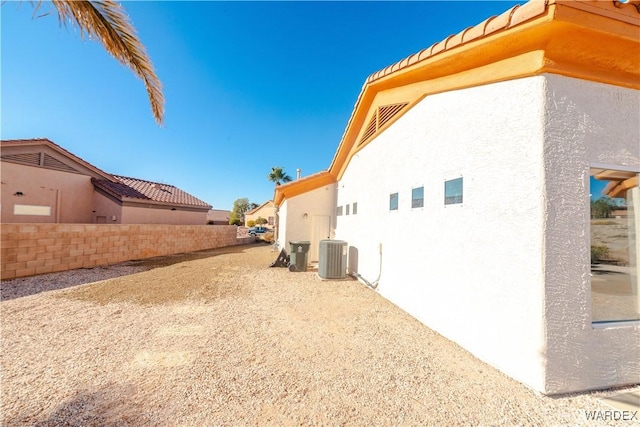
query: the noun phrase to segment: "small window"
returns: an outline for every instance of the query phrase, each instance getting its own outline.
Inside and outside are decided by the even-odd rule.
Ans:
[[[398,210],[398,194],[397,192],[395,193],[390,194],[389,201],[389,207],[390,211]]]
[[[273,226],[275,223],[275,218],[273,216],[269,216],[268,219],[268,225],[269,225]]]
[[[336,215],[338,216],[342,216],[343,214],[343,208],[342,206],[338,206],[336,210]]]
[[[461,204],[463,201],[463,178],[452,179],[454,180],[445,181],[445,199],[444,201],[445,205],[456,204]]]
[[[357,214],[357,210],[358,206],[357,202],[354,202],[353,205],[352,210],[352,214],[355,215]]]
[[[419,187],[417,188],[413,188],[412,191],[412,208],[422,208],[424,205],[424,187]]]
[[[346,205],[345,206],[345,214],[348,215],[350,214],[350,205],[348,204]]]

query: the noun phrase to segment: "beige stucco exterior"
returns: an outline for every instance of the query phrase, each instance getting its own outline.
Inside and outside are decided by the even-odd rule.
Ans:
[[[67,223],[144,224],[162,224],[205,225],[207,221],[207,213],[210,207],[200,200],[198,206],[183,204],[159,202],[149,198],[118,197],[98,188],[92,180],[115,182],[115,177],[91,165],[48,140],[22,140],[2,141],[2,161],[0,165],[1,183],[1,223]]]
[[[91,182],[91,176],[17,164],[2,161],[1,167],[2,217],[2,223],[28,222],[33,223],[92,223],[93,186]],[[50,215],[35,215],[13,214],[17,206],[28,206],[49,207]],[[35,213],[38,209],[32,209]]]
[[[257,220],[260,217],[265,219],[269,222],[265,226],[272,229],[275,225],[276,210],[275,205],[273,201],[269,200],[254,210],[250,211],[245,214],[245,226],[247,226],[248,222]]]

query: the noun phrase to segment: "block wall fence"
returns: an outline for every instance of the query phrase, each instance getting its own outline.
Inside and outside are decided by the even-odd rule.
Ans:
[[[34,275],[110,264],[139,259],[251,243],[256,239],[252,237],[237,238],[236,226],[186,225],[132,225],[94,224],[1,224],[0,236],[1,276],[2,280]]]

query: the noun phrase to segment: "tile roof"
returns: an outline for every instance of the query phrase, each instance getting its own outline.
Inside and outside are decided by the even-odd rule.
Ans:
[[[116,181],[112,182],[105,180],[92,180],[93,184],[110,194],[120,199],[135,199],[158,202],[161,203],[210,208],[211,206],[205,202],[172,185],[160,183],[133,178],[114,175]]]
[[[438,42],[387,67],[372,74],[366,80],[366,84],[382,78],[401,69],[409,67],[416,63],[420,62],[461,45],[481,38],[486,37],[493,33],[515,26],[545,13],[548,0],[531,0],[523,5],[516,5],[506,11],[498,16],[493,16],[488,18],[479,24],[468,28],[456,34],[451,35],[442,41]]]
[[[622,21],[638,24],[637,13],[640,13],[640,2],[636,0],[619,1],[613,0],[609,2],[599,1],[572,0],[568,1],[558,0],[530,0],[522,5],[516,5],[499,15],[490,17],[475,26],[468,27],[459,33],[453,34],[441,41],[437,42],[426,48],[380,70],[370,75],[366,80],[365,84],[375,81],[395,72],[464,44],[516,26],[545,14],[548,6],[552,4],[563,4],[578,9],[585,9],[597,13],[616,17]],[[607,11],[608,5],[603,3],[610,3],[616,7],[618,13]]]

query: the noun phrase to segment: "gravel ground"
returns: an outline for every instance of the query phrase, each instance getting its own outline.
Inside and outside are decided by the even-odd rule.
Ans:
[[[438,335],[371,290],[354,281],[320,281],[313,272],[291,273],[284,269],[267,267],[277,254],[267,246],[251,245],[91,269],[2,282],[2,384],[0,425],[279,425],[380,425],[624,425],[620,422],[596,423],[588,421],[584,411],[610,411],[598,398],[613,395],[613,391],[553,397],[540,396],[480,361],[455,344]]]

